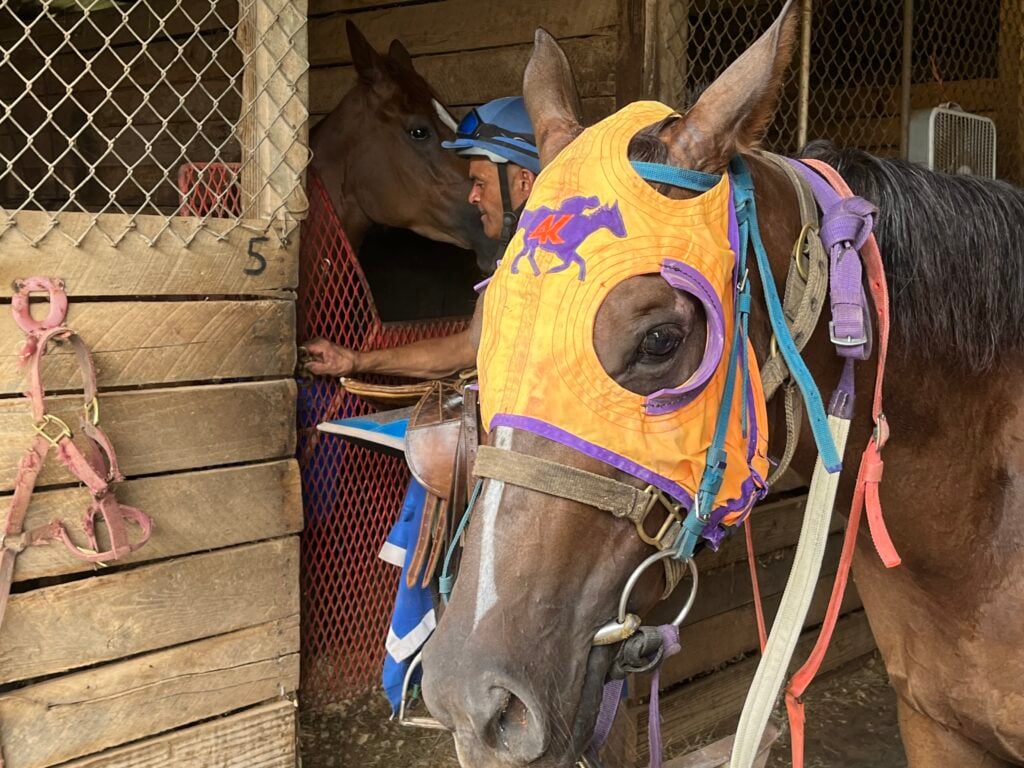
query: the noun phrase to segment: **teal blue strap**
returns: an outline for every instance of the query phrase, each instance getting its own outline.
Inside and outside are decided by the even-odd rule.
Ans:
[[[708,523],[713,506],[722,484],[727,463],[727,456],[724,446],[730,420],[737,373],[741,366],[745,320],[750,311],[751,303],[749,282],[745,278],[738,290],[736,302],[736,318],[724,389],[717,416],[715,429],[711,444],[707,451],[705,468],[694,504],[684,520],[676,548],[675,558],[683,560],[691,557],[701,534]]]
[[[483,480],[479,479],[475,485],[463,516],[446,553],[441,574],[439,578],[439,585],[438,590],[442,600],[446,605],[454,584],[455,576],[449,573],[451,561],[456,547],[470,519],[471,514],[481,490]]]
[[[740,228],[744,230],[744,224],[749,224],[748,230],[762,283],[770,320],[779,348],[788,367],[802,394],[821,460],[827,471],[832,474],[841,470],[842,463],[830,431],[820,393],[809,371],[803,361],[789,331],[757,223],[753,182],[746,165],[740,157],[736,155],[730,163],[732,173],[737,216],[740,220]],[[741,237],[741,245],[747,241]]]
[[[656,163],[632,161],[632,168],[647,182],[666,184],[692,191],[705,192],[711,189],[721,181],[721,175],[679,168]]]

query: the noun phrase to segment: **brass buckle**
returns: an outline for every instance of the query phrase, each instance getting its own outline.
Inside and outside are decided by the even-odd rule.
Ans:
[[[98,398],[94,396],[90,402],[83,405],[85,417],[93,426],[98,426],[99,420],[99,409]]]
[[[72,432],[69,426],[61,419],[51,414],[44,414],[42,421],[32,425],[37,434],[41,436],[49,442],[52,447],[56,448],[60,440],[72,437]],[[52,424],[57,426],[58,431],[54,437],[47,433],[47,427]]]
[[[682,523],[681,505],[674,502],[661,489],[649,484],[643,492],[648,495],[648,500],[638,520],[634,523],[639,536],[644,542],[658,548],[662,548],[662,541],[666,536],[675,522]],[[660,503],[668,513],[664,522],[655,537],[649,536],[644,527],[646,519],[655,506]]]

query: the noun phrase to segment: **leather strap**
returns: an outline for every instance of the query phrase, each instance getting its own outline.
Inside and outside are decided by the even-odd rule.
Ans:
[[[424,505],[413,555],[405,575],[406,586],[411,589],[415,588],[420,579],[420,575],[426,561],[432,537],[432,533],[441,500],[428,490],[425,494]]]
[[[657,499],[651,492],[586,471],[517,452],[480,445],[473,471],[476,477],[492,479],[585,504],[602,510],[640,525]]]
[[[438,511],[432,533],[430,552],[421,579],[421,586],[425,588],[429,587],[435,573],[442,554],[446,550],[447,534],[449,527],[449,513],[450,505],[449,500],[439,500]]]

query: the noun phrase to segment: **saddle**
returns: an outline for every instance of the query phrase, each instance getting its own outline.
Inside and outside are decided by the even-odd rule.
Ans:
[[[426,500],[412,560],[406,574],[406,582],[409,587],[419,584],[425,587],[430,584],[436,573],[441,557],[451,544],[458,515],[465,508],[472,483],[472,470],[478,448],[480,430],[477,391],[474,371],[461,374],[458,379],[433,381],[414,409],[406,433],[406,459],[413,477],[426,489]]]

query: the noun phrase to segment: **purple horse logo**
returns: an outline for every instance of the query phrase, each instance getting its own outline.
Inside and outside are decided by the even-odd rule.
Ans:
[[[523,249],[515,256],[510,272],[517,274],[519,261],[526,256],[535,276],[541,274],[535,257],[538,248],[551,252],[560,259],[561,263],[549,269],[549,273],[562,272],[574,264],[579,268],[578,280],[583,281],[586,276],[586,263],[576,250],[592,234],[603,228],[607,229],[620,238],[626,236],[625,226],[617,203],[601,206],[597,197],[576,196],[566,200],[556,209],[543,206],[537,209],[523,211],[518,227],[525,232]],[[589,213],[584,213],[591,209],[596,209]]]

